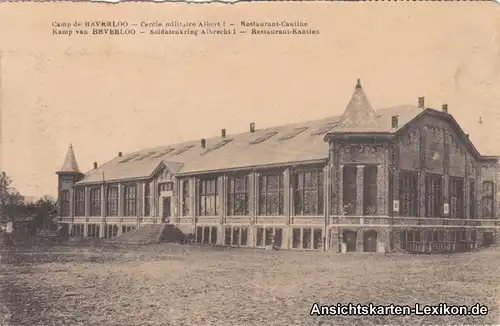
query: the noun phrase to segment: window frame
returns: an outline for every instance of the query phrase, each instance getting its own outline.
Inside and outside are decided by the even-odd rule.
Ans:
[[[76,188],[74,192],[74,196],[75,200],[74,207],[75,216],[85,216],[85,189],[83,188]]]
[[[60,212],[60,216],[69,216],[70,214],[70,191],[68,190],[62,190],[60,194],[60,203],[61,207]]]
[[[320,168],[315,168],[317,169],[299,170],[294,171],[291,176],[292,181],[293,203],[293,216],[323,216],[325,207],[324,176],[324,170]],[[314,203],[307,203],[307,197],[314,198]],[[308,183],[307,177],[310,176],[311,185],[306,184]],[[318,184],[314,185],[316,178]]]
[[[211,177],[209,178],[204,178],[199,180],[198,205],[198,216],[218,216],[220,212],[220,200],[219,177]],[[210,209],[206,209],[209,203]]]
[[[284,175],[283,171],[274,171],[272,172],[267,172],[259,174],[258,179],[257,195],[258,199],[258,216],[280,216],[284,215]],[[277,189],[270,189],[270,178],[277,178]],[[278,201],[275,210],[271,205],[273,199]]]
[[[134,184],[125,184],[123,188],[124,192],[124,197],[123,195],[124,200],[123,209],[123,216],[127,216],[128,217],[133,216],[137,216],[138,211],[137,192],[138,189],[137,184],[133,183]]]
[[[248,216],[250,212],[250,205],[249,176],[246,174],[236,174],[228,176],[226,186],[227,184],[227,193],[226,197],[227,199],[226,208],[227,216]],[[244,184],[241,186],[237,190],[237,182]],[[239,200],[242,204],[238,205]]]

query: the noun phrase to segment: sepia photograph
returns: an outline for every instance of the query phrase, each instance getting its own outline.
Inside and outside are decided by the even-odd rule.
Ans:
[[[343,2],[339,1],[305,2],[172,3],[116,2],[0,2],[0,326],[228,325],[500,325],[500,99],[500,5],[495,2]]]

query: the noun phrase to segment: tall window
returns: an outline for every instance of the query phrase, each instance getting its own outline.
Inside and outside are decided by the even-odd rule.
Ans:
[[[90,208],[90,216],[100,216],[101,214],[101,189],[99,188],[94,188],[90,190],[90,201],[91,199]]]
[[[232,176],[228,178],[228,183],[227,187],[228,192],[227,197],[227,212],[229,216],[235,216],[248,215],[249,211],[249,205],[248,182],[248,178],[245,174],[245,176]]]
[[[106,215],[109,216],[118,216],[118,187],[114,186],[111,186],[107,188],[106,197]]]
[[[469,191],[470,195],[469,212],[470,218],[474,219],[475,217],[476,219],[476,187],[475,189],[476,185],[475,180],[470,180],[470,186]]]
[[[324,195],[323,170],[317,170],[313,171],[296,172],[293,176],[294,202],[294,215],[322,215],[324,211]]]
[[[411,217],[418,217],[418,177],[417,173],[411,172],[400,172],[400,194],[399,198],[400,204],[400,216]]]
[[[426,217],[441,217],[442,195],[442,179],[440,175],[427,175],[425,182],[426,192],[425,197],[426,213]]]
[[[63,216],[69,216],[69,212],[70,204],[69,198],[70,194],[69,195],[69,190],[63,190],[62,192],[61,190],[60,199],[61,204],[60,215]]]
[[[219,192],[217,178],[200,180],[199,211],[199,216],[217,216],[219,212],[219,207],[218,209],[219,201]]]
[[[281,172],[273,173],[264,174],[259,176],[259,210],[258,214],[266,216],[283,215],[284,199],[283,180],[283,176]]]
[[[344,166],[342,171],[343,175],[343,210],[346,215],[355,215],[356,211],[357,201],[357,170],[356,166]]]
[[[363,191],[364,195],[363,200],[363,215],[376,215],[377,213],[377,166],[364,166],[364,181],[363,185],[364,187]]]
[[[75,189],[75,216],[85,216],[85,190],[83,189]]]
[[[136,200],[137,196],[136,189],[136,185],[134,184],[124,185],[124,216],[135,216],[137,213],[137,202]]]
[[[144,197],[144,215],[146,216],[150,216],[151,195],[150,192],[150,184],[148,183],[145,184]]]
[[[182,194],[183,198],[182,202],[183,206],[182,208],[183,216],[189,216],[190,214],[190,184],[189,180],[183,180],[182,183]]]
[[[463,179],[459,178],[450,178],[449,183],[450,205],[450,217],[464,218],[464,183]]]
[[[482,217],[485,218],[493,218],[494,216],[494,183],[491,181],[484,181],[482,187]]]

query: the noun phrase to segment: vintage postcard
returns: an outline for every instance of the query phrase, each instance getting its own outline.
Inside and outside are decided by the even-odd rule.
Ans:
[[[0,326],[223,325],[494,325],[500,323],[500,7],[495,1],[467,2],[213,1],[67,2],[0,2]]]

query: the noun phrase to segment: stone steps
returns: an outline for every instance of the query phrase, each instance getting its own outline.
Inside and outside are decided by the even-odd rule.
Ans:
[[[160,243],[166,224],[147,224],[140,227],[136,229],[123,234],[122,235],[112,239],[111,242],[119,243],[134,244],[149,244]]]

